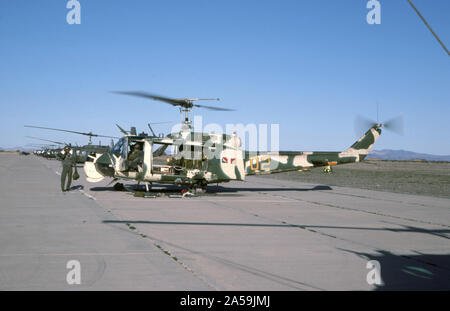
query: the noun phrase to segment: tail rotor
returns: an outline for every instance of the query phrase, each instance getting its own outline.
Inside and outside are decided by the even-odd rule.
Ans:
[[[390,131],[400,135],[404,135],[404,120],[402,116],[398,116],[391,119],[383,123],[379,123],[375,121],[366,118],[362,116],[358,115],[355,119],[354,125],[355,131],[357,135],[361,135],[361,133],[367,131],[368,128],[376,126],[377,127],[382,127]]]

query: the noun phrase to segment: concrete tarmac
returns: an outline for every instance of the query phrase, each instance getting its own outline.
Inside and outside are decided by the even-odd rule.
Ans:
[[[184,198],[168,197],[178,191],[176,187],[152,187],[152,194],[163,194],[156,198],[135,198],[132,192],[114,191],[109,179],[93,185],[85,181],[83,170],[79,169],[80,179],[72,182],[72,191],[63,194],[60,189],[61,162],[30,156],[0,154],[0,290],[7,290],[412,290],[450,290],[450,199],[439,198],[276,180],[266,177],[249,177],[246,182],[234,182],[210,186],[206,194],[198,197]],[[81,267],[81,284],[68,285],[66,278],[71,269],[66,267],[69,260],[77,260]],[[381,274],[381,284],[368,283],[376,273],[368,261],[378,261]]]

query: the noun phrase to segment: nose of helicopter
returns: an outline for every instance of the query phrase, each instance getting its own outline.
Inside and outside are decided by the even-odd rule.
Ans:
[[[113,170],[111,167],[112,162],[109,156],[105,153],[106,154],[98,155],[91,161],[86,161],[84,165],[84,173],[85,171],[87,181],[92,182],[99,182],[103,180],[105,176],[112,176]]]

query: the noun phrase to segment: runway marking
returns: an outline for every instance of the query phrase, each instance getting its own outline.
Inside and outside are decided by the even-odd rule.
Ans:
[[[80,193],[84,195],[90,199],[95,200],[97,199],[93,196],[87,193],[82,189],[78,189]],[[57,171],[54,171],[56,175],[61,176],[61,172]]]
[[[137,227],[133,227],[133,230],[131,227],[128,222],[127,226],[133,233],[141,237],[141,238],[148,239],[153,246],[157,248],[160,251],[167,255],[184,269],[189,272],[196,278],[205,284],[209,287],[217,291],[221,290],[209,282],[204,278],[197,273],[191,268],[184,263],[176,256],[164,248],[159,244],[157,244],[157,240],[147,235],[140,231]],[[117,221],[123,222],[124,220],[119,218]]]
[[[372,245],[361,242],[348,239],[340,237],[325,233],[320,230],[314,230],[310,228],[320,228],[317,226],[312,226],[304,225],[302,226],[293,224],[280,220],[258,215],[260,217],[269,221],[280,222],[286,226],[296,227],[307,231],[316,234],[326,237],[335,239],[349,243],[374,249],[378,249]],[[351,211],[357,211],[365,213],[373,214],[379,216],[384,216],[402,219],[403,220],[408,220],[403,218],[394,216],[386,215],[382,215],[372,212],[368,212],[361,210],[335,206],[328,204],[323,204],[316,202],[309,201],[303,200],[297,198],[293,198],[280,195],[275,195],[271,193],[259,193],[262,194],[266,194],[271,196],[280,197],[284,199],[289,202],[296,201],[301,201],[305,202],[319,205],[323,205],[329,207],[341,208],[345,210],[347,209]],[[233,209],[245,214],[250,215],[250,214],[241,208],[231,207]],[[217,200],[209,202],[219,207],[223,207],[230,208],[230,206],[219,205]],[[419,220],[410,220],[411,221],[420,222]],[[378,230],[378,228],[374,228],[373,230]],[[443,236],[439,236],[442,237],[447,238],[449,237]],[[441,225],[445,227],[445,225]],[[426,229],[423,230],[426,231]]]
[[[167,255],[173,259],[184,268],[184,269],[193,274],[193,276],[203,282],[208,286],[217,291],[221,290],[206,280],[197,273],[191,268],[185,264],[176,257],[171,253],[160,245],[155,243],[152,239],[152,243],[161,251],[166,255]],[[149,237],[145,235],[146,239],[147,238]]]
[[[80,189],[79,188],[80,193],[81,193],[90,199],[95,200],[97,199],[93,196],[85,192],[84,190]]]
[[[277,275],[272,273],[257,269],[254,267],[247,266],[230,260],[213,255],[205,253],[201,251],[192,250],[173,243],[161,240],[154,237],[148,237],[154,241],[168,245],[195,255],[198,255],[226,266],[230,268],[244,272],[267,279],[280,284],[293,288],[300,290],[305,290],[305,287],[300,287],[297,285],[308,287],[315,290],[324,290],[324,289],[282,276]],[[191,272],[195,273],[194,271]]]

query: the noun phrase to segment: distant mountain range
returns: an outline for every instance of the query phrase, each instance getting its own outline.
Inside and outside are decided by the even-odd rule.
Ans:
[[[383,160],[393,160],[408,161],[415,160],[436,161],[450,161],[450,155],[434,155],[430,154],[418,153],[413,152],[404,150],[398,150],[384,149],[382,150],[374,150],[368,155],[366,159],[369,158],[373,158]]]

